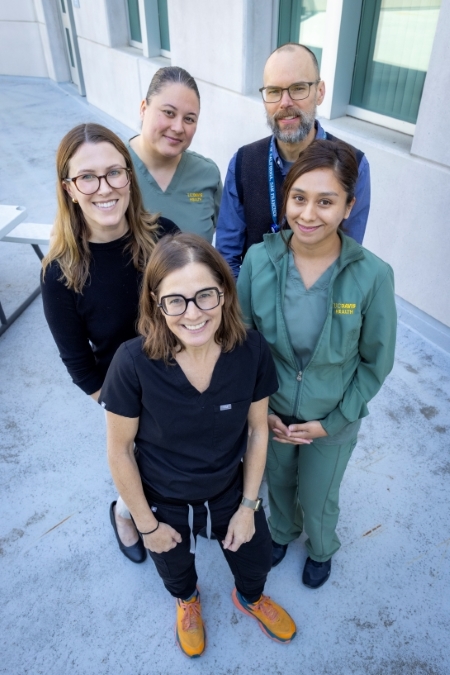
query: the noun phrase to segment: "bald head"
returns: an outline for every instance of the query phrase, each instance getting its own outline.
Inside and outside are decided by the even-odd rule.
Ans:
[[[287,43],[273,52],[267,60],[264,70],[263,87],[262,92],[268,123],[278,142],[289,146],[308,143],[314,139],[314,123],[317,106],[322,103],[325,93],[325,85],[320,79],[317,61],[314,55],[307,47],[294,43]],[[276,95],[271,98],[266,96],[268,91]],[[303,85],[299,96],[299,85]],[[287,147],[285,147],[285,158],[287,158]]]
[[[320,79],[319,69],[317,60],[314,54],[307,48],[301,45],[294,43],[287,43],[274,51],[269,57],[265,65],[264,72],[264,86],[275,83],[274,77],[278,78],[283,72],[298,73],[292,82],[303,81],[314,81]]]

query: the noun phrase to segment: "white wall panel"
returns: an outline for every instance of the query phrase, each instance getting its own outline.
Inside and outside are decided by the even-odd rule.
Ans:
[[[110,45],[110,37],[106,4],[106,0],[80,0],[80,7],[74,7],[73,11],[78,37],[104,45]]]
[[[436,161],[450,167],[450,145],[448,138],[450,123],[450,111],[449,102],[450,80],[449,36],[450,32],[450,0],[442,0],[440,14],[423,93],[416,126],[416,131],[412,149],[414,154]]]
[[[30,21],[32,22],[36,20],[35,10],[33,0],[15,0],[11,1],[5,0],[0,1],[0,21]]]
[[[7,21],[0,21],[0,74],[42,77],[48,77],[48,72],[39,30],[39,25],[35,23]]]
[[[244,85],[244,13],[246,2],[242,0],[180,0],[168,0],[171,53],[172,63],[186,69],[195,77],[233,91],[242,92]]]
[[[79,38],[79,46],[83,69],[87,98],[90,103],[107,112],[125,124],[136,127],[136,113],[139,109],[140,94],[138,60],[135,55],[124,50],[111,49],[87,40]]]
[[[450,252],[450,229],[447,225],[446,196],[450,179],[450,170],[437,164],[412,157],[409,153],[410,138],[399,133],[381,129],[377,126],[348,118],[342,118],[331,122],[323,120],[324,127],[335,135],[361,149],[365,152],[371,166],[372,188],[371,209],[364,242],[367,248],[391,264],[394,270],[396,282],[396,293],[405,300],[450,327],[450,303],[448,299],[448,263]]]
[[[44,24],[45,22],[45,13],[43,3],[47,0],[34,0],[33,5],[34,3],[35,15],[35,20],[39,23]],[[59,9],[58,5],[53,4],[55,10],[59,11]]]
[[[60,82],[71,81],[71,75],[65,45],[62,22],[58,5],[52,0],[34,0],[34,1],[44,55],[46,61],[49,77],[55,81]]]

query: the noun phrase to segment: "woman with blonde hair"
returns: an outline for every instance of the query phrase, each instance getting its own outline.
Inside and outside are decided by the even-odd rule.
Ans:
[[[278,642],[287,643],[295,636],[295,624],[289,615],[263,592],[271,561],[271,540],[258,493],[264,469],[268,436],[267,419],[268,398],[278,387],[273,361],[264,338],[255,331],[246,331],[241,319],[234,280],[226,262],[210,244],[197,235],[183,233],[161,239],[152,254],[144,276],[139,325],[140,337],[125,343],[117,350],[101,391],[100,400],[107,413],[109,462],[114,480],[133,517],[167,590],[176,600],[176,639],[184,654],[192,658],[200,656],[206,647],[195,565],[196,536],[205,525],[208,534],[214,531],[235,579],[232,601],[239,610],[257,620],[264,633]]]
[[[91,123],[79,125],[67,133],[60,143],[56,156],[58,209],[49,252],[43,260],[41,284],[45,316],[64,363],[75,384],[97,401],[107,370],[116,350],[122,342],[135,336],[141,280],[144,269],[157,240],[166,233],[179,230],[172,221],[152,215],[144,210],[138,185],[133,176],[131,157],[124,143],[112,132],[101,125]],[[121,552],[133,562],[144,562],[146,553],[124,502],[120,498],[109,507],[111,520]]]

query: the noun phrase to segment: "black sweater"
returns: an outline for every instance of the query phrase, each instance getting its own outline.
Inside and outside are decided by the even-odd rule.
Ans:
[[[122,342],[136,337],[139,297],[142,274],[134,267],[130,250],[124,250],[129,234],[105,244],[90,243],[91,257],[89,276],[81,294],[69,289],[60,281],[61,271],[57,261],[53,261],[47,268],[44,282],[41,275],[41,286],[45,316],[62,359],[73,381],[87,394],[92,394],[101,388],[108,368],[116,350]],[[177,226],[168,219],[161,217],[159,236],[178,231]]]

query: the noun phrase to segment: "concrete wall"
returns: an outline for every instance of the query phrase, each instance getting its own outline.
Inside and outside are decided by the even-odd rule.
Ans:
[[[271,0],[264,2],[256,0],[173,0],[168,0],[170,34],[171,40],[171,60],[174,65],[183,65],[194,77],[231,91],[244,94],[255,93],[260,85],[262,69],[271,49],[273,9]]]
[[[43,77],[48,77],[49,75],[36,12],[33,0],[14,0],[14,2],[3,1],[0,5],[0,74]]]
[[[272,47],[274,0],[168,0],[171,47],[171,60],[160,57],[144,58],[142,52],[127,45],[126,0],[81,0],[74,13],[88,101],[135,130],[139,129],[139,103],[145,95],[150,79],[159,67],[170,64],[183,66],[197,78],[201,96],[201,116],[192,149],[216,160],[224,177],[230,159],[238,147],[268,134],[263,107],[257,90],[261,83],[264,62]],[[446,292],[450,251],[450,230],[444,197],[447,193],[450,176],[450,146],[445,141],[449,134],[450,113],[446,104],[446,94],[450,89],[450,60],[446,58],[448,28],[450,24],[450,0],[443,0],[440,19],[414,139],[410,136],[347,117],[322,120],[326,129],[365,151],[371,165],[372,179],[372,205],[365,242],[367,247],[392,264],[396,275],[397,292],[404,300],[446,326],[450,326],[450,306]],[[343,44],[343,36],[335,40],[335,62],[323,65],[330,78],[335,78],[335,92],[322,107],[322,115],[330,119],[345,102],[339,99],[339,91],[350,83],[347,74],[356,29],[353,24],[352,45]],[[31,0],[17,0],[14,9],[0,11],[0,36],[6,22],[24,44],[27,29],[39,33],[38,16]],[[43,74],[45,67],[44,40],[34,40],[41,57],[34,60]],[[349,12],[350,0],[338,0],[342,13]],[[35,0],[36,4],[52,3],[57,0]],[[5,51],[0,46],[0,66]]]
[[[450,108],[448,104],[450,87],[449,31],[450,23],[450,0],[442,0],[438,24],[420,108],[414,140],[412,147],[412,153],[450,167],[450,144],[448,140],[450,125]]]
[[[450,170],[438,164],[410,155],[412,137],[347,117],[331,121],[323,120],[324,126],[332,133],[360,148],[366,153],[371,166],[372,186],[371,208],[364,245],[392,265],[395,273],[397,295],[444,324],[450,327],[450,303],[448,299],[448,274],[450,250],[450,229],[448,225],[444,197],[450,183]]]
[[[69,80],[70,76],[57,0],[15,0],[9,3],[4,0],[0,5],[0,74],[25,76],[48,77],[60,83]]]
[[[41,40],[49,77],[53,80],[59,82],[65,82],[70,80],[70,70],[67,57],[62,24],[57,1],[53,0],[34,0],[35,7]]]

